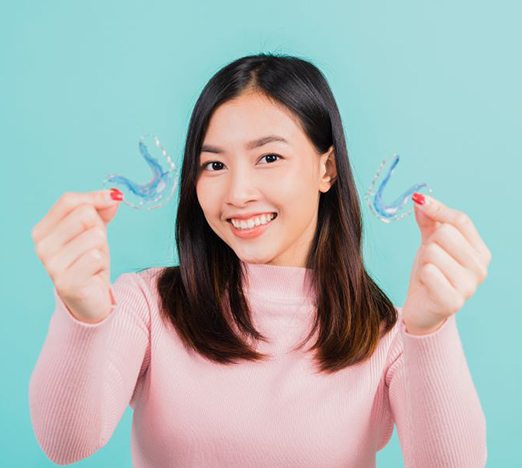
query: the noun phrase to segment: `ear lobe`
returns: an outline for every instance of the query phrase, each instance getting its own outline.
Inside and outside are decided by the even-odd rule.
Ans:
[[[330,190],[334,183],[336,182],[337,178],[335,175],[333,177],[327,174],[324,174],[322,182],[322,186],[325,188],[322,190],[324,194],[325,193]]]
[[[324,172],[321,177],[321,183],[322,187],[320,190],[324,193],[328,191],[335,182],[337,178],[337,174],[335,158],[334,146],[332,145],[326,152],[321,155],[321,160],[325,162],[321,162],[324,168]]]
[[[335,153],[332,151],[329,155],[326,161],[326,172],[325,176],[328,175],[330,179],[331,183],[332,183],[336,180],[337,176],[336,162],[335,157]]]

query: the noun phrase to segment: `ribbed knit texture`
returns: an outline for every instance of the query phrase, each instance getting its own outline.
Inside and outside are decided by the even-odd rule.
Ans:
[[[487,459],[485,417],[468,367],[454,315],[432,334],[418,336],[407,333],[401,314],[395,328],[383,338],[370,360],[330,375],[315,373],[311,352],[305,352],[316,336],[302,349],[294,350],[310,329],[315,309],[307,288],[311,271],[306,268],[248,264],[248,282],[245,288],[256,328],[271,341],[256,344],[257,349],[272,356],[269,361],[219,365],[186,348],[172,327],[167,327],[160,318],[155,280],[160,268],[120,275],[112,286],[113,308],[103,321],[92,325],[75,319],[54,290],[56,305],[40,355],[29,382],[30,413],[36,438],[44,453],[57,464],[70,464],[91,456],[108,442],[128,405],[134,410],[131,443],[133,466],[139,468],[186,467],[375,467],[376,453],[388,443],[396,423],[405,467],[484,467]]]

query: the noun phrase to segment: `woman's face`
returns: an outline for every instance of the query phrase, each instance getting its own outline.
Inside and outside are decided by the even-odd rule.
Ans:
[[[316,153],[311,142],[294,119],[293,114],[283,106],[276,105],[260,93],[249,92],[218,107],[212,115],[199,158],[199,173],[196,185],[197,196],[205,217],[212,230],[245,262],[268,264],[280,266],[304,266],[316,229],[320,192],[326,192],[333,183],[336,174],[333,146],[323,155]],[[265,222],[275,213],[277,217],[265,224],[249,229],[234,228],[231,219],[246,218],[247,228],[257,217],[257,222]],[[276,136],[287,141],[262,141],[255,145],[250,143],[268,136]]]

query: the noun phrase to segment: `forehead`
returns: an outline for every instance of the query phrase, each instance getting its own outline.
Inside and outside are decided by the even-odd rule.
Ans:
[[[265,96],[258,93],[248,93],[228,101],[217,108],[212,115],[203,143],[205,145],[243,149],[246,143],[267,135],[278,135],[286,139],[290,145],[297,146],[302,145],[306,137],[295,115],[283,105],[272,101]]]

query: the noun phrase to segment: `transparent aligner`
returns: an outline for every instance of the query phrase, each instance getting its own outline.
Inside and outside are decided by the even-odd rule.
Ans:
[[[119,189],[123,192],[124,198],[121,202],[135,209],[152,209],[164,206],[172,198],[178,183],[178,175],[175,170],[176,168],[172,160],[156,136],[146,134],[141,137],[138,145],[140,153],[151,169],[153,174],[150,180],[145,184],[139,184],[119,174],[109,174],[103,181],[104,188],[108,189],[114,187]],[[164,164],[159,163],[162,159]],[[151,155],[151,151],[155,156]]]
[[[410,199],[412,194],[426,188],[430,195],[433,190],[425,183],[416,184],[412,186],[398,197],[391,204],[386,204],[383,200],[383,191],[387,184],[395,168],[399,161],[399,155],[395,154],[392,158],[392,162],[384,178],[379,184],[377,191],[375,188],[380,175],[387,161],[383,159],[375,175],[365,196],[366,201],[373,214],[384,223],[388,223],[400,220],[412,214],[414,210],[413,208],[407,209],[404,208]]]

